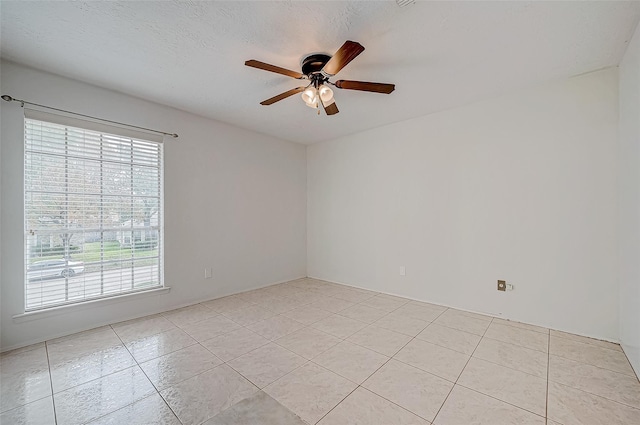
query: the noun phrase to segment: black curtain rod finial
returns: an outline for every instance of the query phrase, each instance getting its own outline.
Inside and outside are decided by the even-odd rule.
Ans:
[[[13,100],[13,98],[11,96],[7,95],[3,95],[0,97],[4,100],[9,102]]]

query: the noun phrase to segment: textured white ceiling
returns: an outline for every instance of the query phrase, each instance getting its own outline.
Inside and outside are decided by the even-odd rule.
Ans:
[[[175,107],[288,140],[304,143],[321,141],[465,104],[479,99],[544,80],[566,77],[618,64],[640,16],[640,2],[595,1],[591,2],[422,2],[400,9],[394,1],[326,2],[138,2],[18,2],[1,0],[1,55],[7,59]],[[332,117],[318,116],[297,95],[270,106],[261,106],[258,102],[300,85],[300,81],[243,66],[245,59],[255,59],[298,71],[301,57],[311,52],[333,53],[347,38],[361,43],[367,49],[339,74],[338,78],[396,83],[396,92],[385,95],[335,89],[335,96],[340,113]]]

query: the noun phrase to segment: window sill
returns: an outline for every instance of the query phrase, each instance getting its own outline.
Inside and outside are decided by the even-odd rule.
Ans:
[[[170,292],[171,287],[164,287],[155,289],[127,294],[106,298],[96,299],[75,304],[63,305],[41,310],[26,312],[12,316],[14,323],[20,323],[74,312],[105,305],[127,301],[138,298],[144,298],[150,296],[162,295]]]

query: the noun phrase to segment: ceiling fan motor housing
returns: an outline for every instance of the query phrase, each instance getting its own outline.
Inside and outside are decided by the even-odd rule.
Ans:
[[[319,73],[323,68],[327,62],[331,59],[331,56],[324,54],[311,54],[303,58],[301,63],[302,73],[308,76],[315,73]]]

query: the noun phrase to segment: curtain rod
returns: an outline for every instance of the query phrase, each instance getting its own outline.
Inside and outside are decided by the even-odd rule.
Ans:
[[[56,108],[27,101],[19,99],[14,98],[9,95],[2,95],[1,98],[8,102],[17,102],[21,103],[22,108],[26,104],[40,107],[61,112],[79,116],[96,120],[110,123],[137,129],[161,134],[175,138],[178,138],[178,134],[174,133],[169,133],[162,131],[147,128],[114,121],[91,116],[74,112]]]

